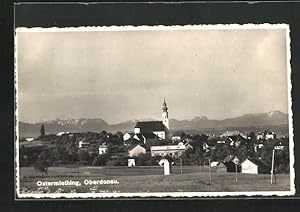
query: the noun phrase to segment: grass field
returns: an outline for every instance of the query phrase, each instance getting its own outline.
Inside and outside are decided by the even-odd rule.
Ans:
[[[48,175],[44,177],[36,173],[32,167],[20,167],[20,193],[76,193],[86,193],[95,192],[99,193],[103,192],[107,193],[112,192],[197,192],[220,192],[243,191],[289,191],[289,175],[282,174],[277,176],[277,184],[270,185],[270,175],[261,174],[255,175],[238,173],[238,182],[235,181],[235,173],[223,173],[211,172],[212,179],[210,182],[209,173],[207,168],[196,166],[184,166],[182,175],[179,166],[174,166],[172,175],[166,176],[163,175],[163,167],[135,167],[131,168],[123,167],[49,167]],[[38,181],[49,182],[58,181],[70,180],[82,182],[80,186],[37,186]],[[117,180],[118,184],[84,185],[84,180]]]

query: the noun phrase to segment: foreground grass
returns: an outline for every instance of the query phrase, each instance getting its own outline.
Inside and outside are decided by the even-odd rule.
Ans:
[[[81,167],[79,168],[49,167],[49,175],[44,177],[35,173],[32,167],[24,167],[20,168],[20,189],[21,193],[79,193],[102,192],[106,193],[113,192],[202,192],[221,192],[244,191],[289,191],[289,175],[277,175],[277,184],[270,185],[270,175],[262,175],[264,174],[254,175],[238,173],[238,182],[235,181],[235,173],[222,173],[212,172],[212,181],[210,181],[209,174],[205,168],[201,170],[197,167],[188,166],[183,168],[183,174],[180,174],[180,167],[175,167],[172,175],[166,176],[162,175],[163,171],[161,167],[137,167],[133,168],[121,167]],[[69,180],[78,181],[82,184],[79,186],[37,186],[38,181],[48,182],[59,181]],[[84,185],[84,180],[116,180],[119,184],[99,185]]]

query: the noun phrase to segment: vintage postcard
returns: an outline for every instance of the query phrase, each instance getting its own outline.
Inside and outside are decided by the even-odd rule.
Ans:
[[[15,41],[16,137],[15,141],[16,177],[16,197],[20,199],[33,198],[105,198],[126,197],[227,197],[243,195],[248,196],[286,196],[295,194],[294,150],[292,116],[289,24],[232,25],[128,26],[61,28],[15,28]]]

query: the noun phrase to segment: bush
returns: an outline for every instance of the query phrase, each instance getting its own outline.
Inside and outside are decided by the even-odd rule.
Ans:
[[[91,165],[94,166],[105,166],[108,160],[108,157],[105,155],[97,155],[99,156],[95,156]]]
[[[44,173],[46,174],[48,173],[48,169],[49,165],[48,162],[47,162],[43,160],[39,160],[35,162],[34,165],[34,169],[38,172],[44,174]]]
[[[78,159],[81,161],[88,161],[89,159],[89,153],[85,150],[79,150],[78,153]]]

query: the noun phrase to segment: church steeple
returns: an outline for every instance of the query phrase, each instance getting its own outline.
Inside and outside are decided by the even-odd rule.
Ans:
[[[162,111],[163,109],[163,112],[167,112],[168,108],[167,109],[167,105],[165,101],[165,97],[164,99]]]
[[[169,129],[169,125],[168,112],[167,103],[166,105],[165,97],[164,99],[163,106],[162,111],[163,109],[162,116],[162,123],[167,127],[165,128]]]

